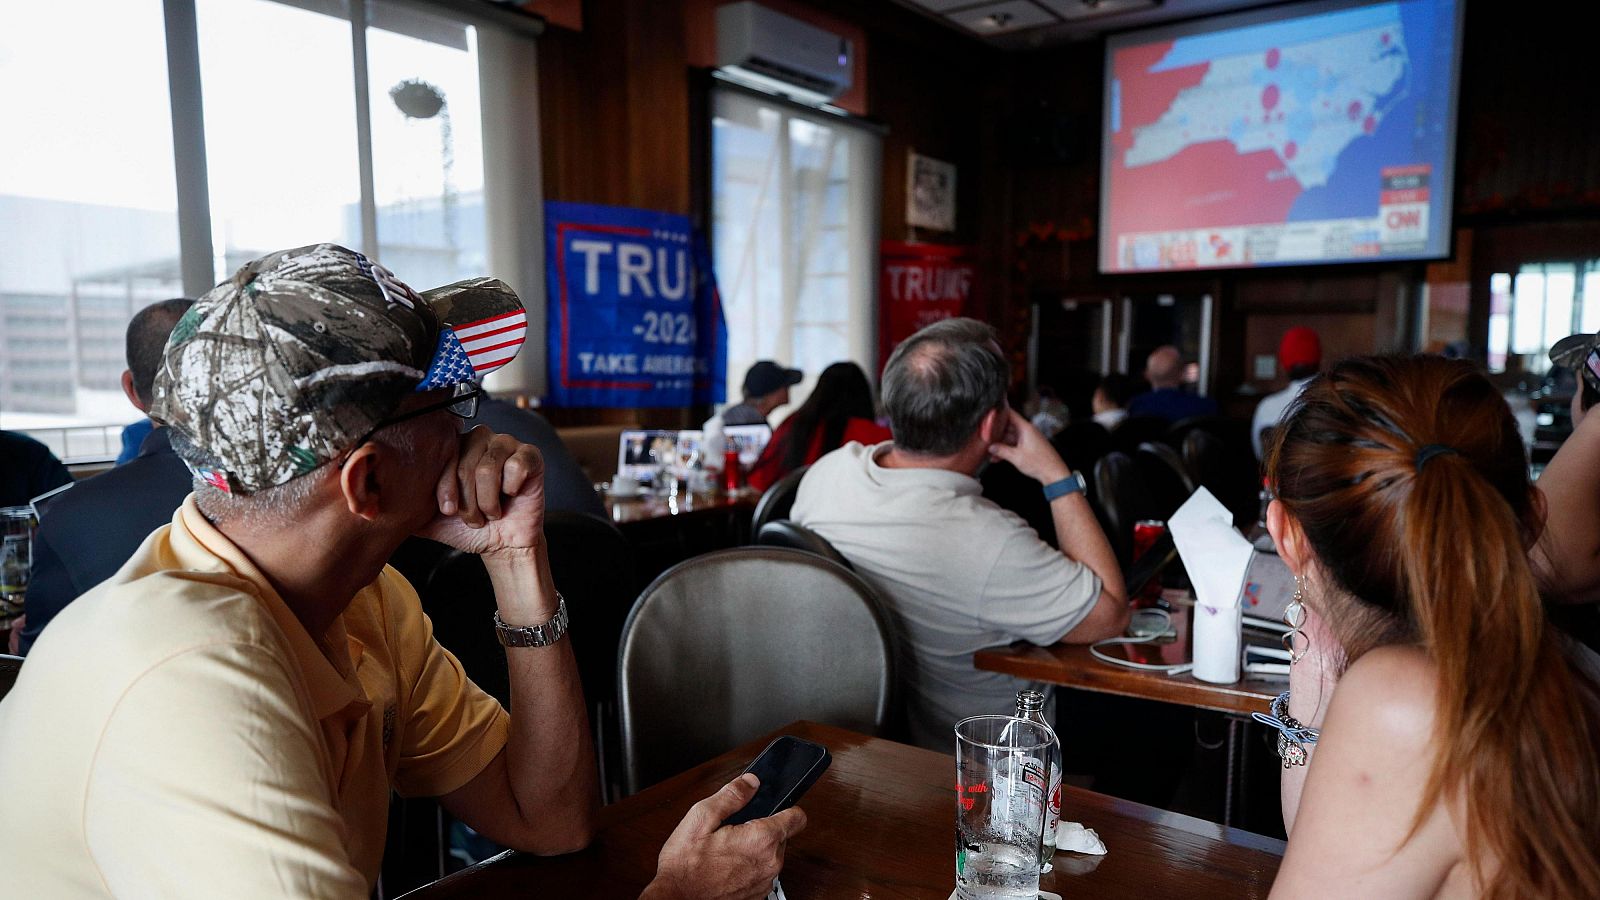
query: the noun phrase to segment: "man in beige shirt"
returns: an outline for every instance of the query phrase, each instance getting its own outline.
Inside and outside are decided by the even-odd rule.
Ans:
[[[15,814],[0,816],[0,870],[15,896],[185,896],[365,898],[377,880],[390,792],[438,796],[447,810],[495,841],[533,853],[569,853],[590,840],[598,792],[585,708],[566,629],[566,604],[552,584],[543,538],[541,462],[535,449],[479,428],[462,435],[456,423],[474,412],[480,376],[511,359],[525,332],[521,302],[502,283],[482,278],[419,295],[364,257],[330,244],[264,256],[209,293],[177,324],[158,375],[152,415],[171,428],[175,449],[196,475],[196,491],[115,576],[74,603],[40,639],[0,712],[0,796]],[[493,623],[506,645],[515,716],[478,689],[434,639],[412,588],[384,562],[413,533],[483,556],[499,607]],[[781,864],[783,841],[805,823],[799,811],[729,829],[717,826],[755,791],[742,779],[695,807],[663,851],[648,897],[761,896]]]
[[[900,344],[885,364],[882,400],[895,440],[871,447],[851,443],[817,460],[803,478],[790,517],[828,540],[883,597],[896,624],[898,669],[911,743],[951,753],[954,725],[966,716],[1010,712],[1019,688],[1050,688],[973,667],[973,653],[985,647],[1024,639],[1037,644],[1088,643],[1120,634],[1130,620],[1123,580],[1114,555],[1083,492],[1084,480],[1071,471],[1039,430],[1008,406],[1009,366],[989,325],[960,317],[931,324]],[[988,459],[1005,460],[1042,485],[1061,549],[1049,547],[1020,517],[983,498],[976,473]]]

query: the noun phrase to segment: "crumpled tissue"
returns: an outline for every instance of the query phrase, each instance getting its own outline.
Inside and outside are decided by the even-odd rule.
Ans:
[[[1063,821],[1058,822],[1056,837],[1056,846],[1058,851],[1067,851],[1098,855],[1107,854],[1107,849],[1095,831],[1075,822]]]

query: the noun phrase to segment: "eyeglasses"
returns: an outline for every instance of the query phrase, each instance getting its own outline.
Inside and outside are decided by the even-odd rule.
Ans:
[[[436,412],[442,409],[461,419],[466,420],[475,417],[484,391],[476,383],[464,382],[453,386],[451,399],[429,405],[395,416],[383,419],[352,445],[341,460],[341,467],[356,450],[367,442],[379,431],[387,427]]]
[[[454,385],[452,397],[448,400],[433,404],[396,416],[383,420],[372,429],[373,433],[383,428],[444,409],[461,419],[472,419],[476,414],[483,391],[476,383],[464,382]]]

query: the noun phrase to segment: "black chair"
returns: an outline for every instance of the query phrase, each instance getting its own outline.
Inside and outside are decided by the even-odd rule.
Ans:
[[[827,559],[853,571],[853,566],[833,545],[814,531],[788,519],[780,519],[764,524],[757,535],[756,544],[763,546],[784,547],[808,552]]]
[[[551,511],[546,513],[545,536],[554,583],[568,600],[571,635],[586,698],[592,706],[607,701],[615,692],[616,643],[636,590],[631,546],[614,524],[596,516],[568,511]],[[433,621],[435,638],[458,658],[469,678],[509,707],[509,681],[504,652],[489,622],[496,608],[492,584],[479,556],[451,550],[434,568],[422,593],[423,607]]]
[[[0,654],[0,699],[3,699],[12,687],[20,674],[20,669],[24,661],[22,657]]]
[[[1133,457],[1135,471],[1145,490],[1149,503],[1139,518],[1163,520],[1169,519],[1194,491],[1194,484],[1177,451],[1160,442],[1141,445]]]
[[[1135,465],[1133,458],[1119,451],[1113,451],[1098,461],[1094,468],[1094,481],[1098,510],[1103,518],[1102,525],[1124,571],[1128,571],[1131,563],[1134,524],[1142,519],[1152,518],[1155,504]]]
[[[751,534],[756,536],[765,524],[780,519],[787,519],[796,497],[801,480],[810,466],[806,465],[798,468],[785,475],[769,487],[759,499],[752,515]]]
[[[1152,416],[1128,416],[1110,432],[1115,449],[1131,456],[1136,453],[1140,444],[1165,440],[1171,424],[1167,420]]]
[[[1180,420],[1171,425],[1166,436],[1166,442],[1175,447],[1181,447],[1184,440],[1189,434],[1196,430],[1208,432],[1220,438],[1231,430],[1236,430],[1240,423],[1217,415],[1201,415]]]
[[[1069,424],[1050,441],[1072,471],[1081,471],[1087,476],[1101,457],[1116,448],[1111,433],[1099,423],[1092,421],[1080,421]]]
[[[859,575],[809,553],[774,547],[745,547],[715,552],[683,562],[662,575],[642,593],[625,626],[619,653],[619,710],[626,789],[630,794],[800,718],[865,732],[882,733],[894,716],[893,630],[886,609],[870,586]]]
[[[1193,430],[1184,438],[1182,453],[1186,466],[1198,484],[1205,487],[1234,513],[1235,524],[1245,529],[1259,517],[1259,466],[1250,450],[1230,450],[1221,438],[1207,431]]]
[[[1150,467],[1151,476],[1157,480],[1157,491],[1159,500],[1162,491],[1171,490],[1173,486],[1164,482],[1176,481],[1176,488],[1181,491],[1183,500],[1193,493],[1197,485],[1180,452],[1168,444],[1160,442],[1147,442],[1139,446],[1135,455],[1136,461],[1145,460],[1140,463],[1141,468]],[[1173,477],[1168,479],[1168,472]]]
[[[1022,474],[1009,462],[995,461],[985,466],[979,476],[983,496],[1002,508],[1017,514],[1037,532],[1042,540],[1054,547],[1059,546],[1053,518],[1038,481]]]
[[[1258,517],[1261,482],[1261,465],[1255,454],[1248,421],[1217,416],[1202,416],[1183,420],[1173,426],[1166,443],[1183,451],[1185,462],[1196,484],[1204,484],[1235,516],[1235,522],[1241,529],[1253,524]],[[1197,439],[1202,449],[1198,458],[1186,450],[1188,440],[1197,433],[1203,433],[1206,437]],[[1203,477],[1197,466],[1197,461],[1209,471]]]
[[[1198,484],[1205,487],[1220,499],[1224,498],[1228,486],[1229,476],[1226,450],[1221,440],[1211,433],[1201,430],[1192,430],[1183,438],[1182,455],[1186,467]]]

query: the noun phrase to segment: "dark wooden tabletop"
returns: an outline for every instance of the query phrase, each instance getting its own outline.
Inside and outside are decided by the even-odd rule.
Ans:
[[[724,493],[693,493],[681,492],[668,496],[645,494],[630,497],[604,496],[604,502],[613,522],[620,526],[643,521],[671,518],[698,513],[714,513],[753,507],[760,496],[759,492],[746,489],[734,494]]]
[[[919,898],[945,900],[954,889],[954,757],[817,724],[799,721],[601,811],[598,836],[588,850],[562,857],[540,858],[510,852],[406,895],[407,900],[454,898],[623,898],[636,896],[652,878],[659,849],[691,805],[734,778],[777,733],[793,734],[828,746],[833,758],[830,769],[800,803],[808,814],[809,827],[789,843],[782,879],[787,895],[794,898]],[[1058,852],[1054,871],[1041,878],[1041,888],[1069,897],[1132,897],[1241,898],[1266,897],[1281,860],[1282,841],[1063,785],[1063,817],[1096,830],[1109,850],[1103,857]]]
[[[1242,715],[1267,711],[1271,700],[1287,688],[1287,681],[1247,676],[1233,684],[1214,684],[1196,679],[1190,674],[1170,675],[1121,667],[1096,659],[1085,645],[1055,645],[1044,647],[1021,643],[984,649],[975,654],[974,666],[981,670],[1000,672],[1021,678],[1090,691],[1149,699]],[[1188,638],[1189,611],[1174,611],[1172,619],[1178,638],[1169,642],[1138,645],[1113,645],[1102,651],[1138,662],[1161,664],[1183,663],[1192,661]]]

